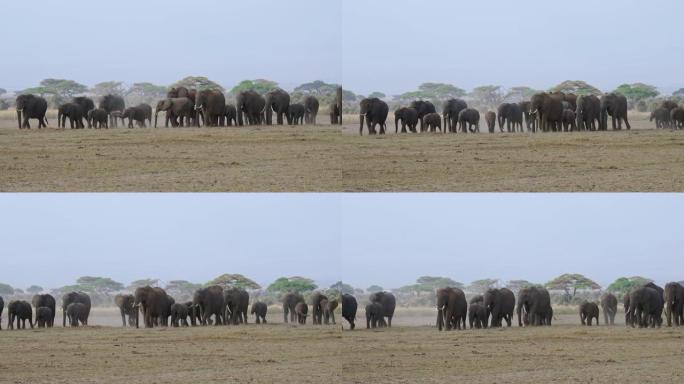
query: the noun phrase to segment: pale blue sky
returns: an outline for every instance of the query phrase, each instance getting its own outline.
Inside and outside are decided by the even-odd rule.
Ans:
[[[684,86],[680,69],[684,58],[684,35],[680,28],[684,2],[677,0],[575,0],[571,2],[540,0],[469,0],[261,0],[239,1],[209,0],[121,0],[114,2],[83,0],[58,1],[48,0],[39,2],[5,1],[2,6],[2,25],[7,37],[2,48],[8,57],[0,62],[0,87],[13,90],[34,86],[43,78],[70,78],[89,85],[106,80],[120,80],[129,84],[142,80],[164,85],[188,75],[206,75],[229,88],[242,79],[269,78],[288,88],[316,79],[344,83],[345,87],[363,95],[375,90],[396,94],[415,89],[422,81],[448,82],[468,90],[478,85],[495,84],[507,87],[526,84],[543,90],[566,79],[581,79],[608,91],[620,84],[641,81],[656,85],[667,93]]]
[[[220,194],[183,195],[169,194],[78,194],[5,194],[0,201],[0,242],[2,249],[0,281],[22,288],[34,283],[48,288],[70,284],[80,275],[108,276],[125,283],[139,278],[154,277],[167,281],[179,278],[202,283],[222,273],[242,273],[265,285],[280,276],[303,275],[327,285],[341,279],[361,288],[375,283],[389,288],[411,283],[420,275],[442,275],[467,283],[479,278],[524,279],[540,283],[564,272],[584,273],[605,286],[619,276],[643,275],[661,282],[684,279],[682,252],[684,245],[681,224],[684,213],[683,195],[648,194]]]

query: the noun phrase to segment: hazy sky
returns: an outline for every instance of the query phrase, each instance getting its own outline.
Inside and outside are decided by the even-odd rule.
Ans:
[[[125,283],[141,278],[154,277],[167,281],[179,278],[202,283],[222,273],[242,273],[265,285],[282,276],[303,275],[327,286],[341,279],[361,288],[376,283],[388,288],[409,284],[422,275],[447,276],[466,284],[478,278],[525,279],[542,283],[564,272],[584,273],[605,286],[620,276],[644,275],[660,282],[684,279],[682,252],[684,245],[681,223],[684,212],[684,198],[680,195],[648,194],[506,194],[297,194],[158,194],[152,195],[130,194],[70,195],[66,194],[4,195],[0,202],[0,243],[2,247],[1,282],[24,288],[34,283],[48,288],[70,284],[81,275],[108,276]]]
[[[261,0],[239,1],[209,0],[158,0],[105,2],[84,0],[29,2],[3,1],[3,28],[8,36],[2,49],[8,56],[0,62],[0,86],[13,91],[36,85],[41,79],[50,77],[74,79],[88,85],[107,80],[140,81],[168,84],[187,75],[205,75],[229,88],[241,79],[272,78],[286,88],[317,79],[332,82],[342,81],[346,87],[363,95],[376,90],[395,95],[415,88],[424,81],[449,82],[468,90],[478,85],[495,84],[506,86],[527,85],[544,89],[568,79],[581,79],[609,91],[621,83],[641,81],[656,85],[668,93],[684,86],[680,69],[684,58],[684,35],[680,28],[684,2],[677,0],[575,0],[570,3],[544,0],[372,0]]]

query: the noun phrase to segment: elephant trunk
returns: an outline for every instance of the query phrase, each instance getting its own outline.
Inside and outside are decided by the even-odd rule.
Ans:
[[[17,109],[17,112],[18,128],[22,129],[22,109]]]
[[[363,114],[358,115],[360,116],[360,135],[362,135],[364,121],[365,115]]]

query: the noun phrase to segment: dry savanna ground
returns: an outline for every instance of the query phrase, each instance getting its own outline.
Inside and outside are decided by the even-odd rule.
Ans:
[[[553,327],[438,332],[434,326],[434,309],[403,309],[398,309],[392,329],[366,330],[360,311],[356,330],[352,332],[338,326],[299,326],[282,324],[281,312],[270,313],[268,325],[153,329],[120,329],[116,310],[96,309],[90,322],[96,326],[74,329],[58,327],[50,330],[0,331],[0,342],[4,353],[0,363],[1,383],[223,383],[228,382],[251,383],[295,382],[310,383],[413,383],[466,382],[509,383],[550,382],[572,383],[583,382],[606,383],[681,382],[684,372],[680,369],[684,354],[684,329],[665,329],[653,330],[626,329],[621,323],[613,327],[580,327],[574,310],[560,311]]]
[[[0,190],[5,191],[263,191],[324,192],[347,191],[474,191],[684,191],[684,131],[654,130],[643,114],[632,116],[633,131],[550,134],[442,135],[438,134],[369,136],[360,137],[353,116],[347,116],[343,130],[331,126],[156,129],[65,130],[47,129],[18,130],[8,114],[0,122]]]

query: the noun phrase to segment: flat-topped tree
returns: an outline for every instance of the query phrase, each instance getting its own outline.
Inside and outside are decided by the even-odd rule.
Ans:
[[[199,90],[219,90],[223,92],[225,90],[222,86],[206,77],[198,76],[188,76],[172,84],[169,88],[180,87],[184,87],[190,89],[197,89],[199,86]]]
[[[95,85],[91,88],[91,92],[98,96],[113,95],[123,96],[126,91],[122,81],[107,81],[105,82],[101,82]]]
[[[499,279],[489,278],[484,278],[486,279],[481,279],[471,282],[468,288],[471,292],[485,293],[488,289],[495,288],[499,285],[500,281]]]
[[[596,290],[601,289],[601,285],[581,274],[571,273],[566,273],[551,280],[545,284],[545,288],[552,290],[562,290],[573,298],[576,294],[577,290]]]
[[[127,288],[132,291],[134,291],[138,288],[147,286],[154,287],[158,287],[160,282],[160,280],[155,278],[145,278],[143,279],[139,279],[132,282],[131,282]]]
[[[277,89],[279,86],[277,82],[269,80],[263,79],[256,79],[254,80],[244,80],[237,84],[230,90],[229,95],[234,97],[235,96],[242,92],[249,91],[254,91],[260,94],[260,95],[264,95],[270,91]]]
[[[642,286],[650,282],[653,282],[653,280],[645,277],[639,276],[633,276],[631,277],[621,277],[617,279],[607,287],[607,291],[621,296],[629,292],[633,289],[637,287]]]
[[[240,288],[248,290],[254,290],[261,289],[261,286],[250,278],[248,278],[241,274],[223,274],[206,283],[205,286],[218,285],[224,288]]]
[[[597,88],[583,81],[579,80],[567,80],[551,88],[549,92],[556,92],[571,93],[579,96],[582,95],[594,95],[599,96],[603,93]]]
[[[273,293],[295,292],[299,293],[311,291],[315,290],[318,286],[310,279],[298,276],[292,277],[283,277],[279,278],[267,287],[267,291]]]

